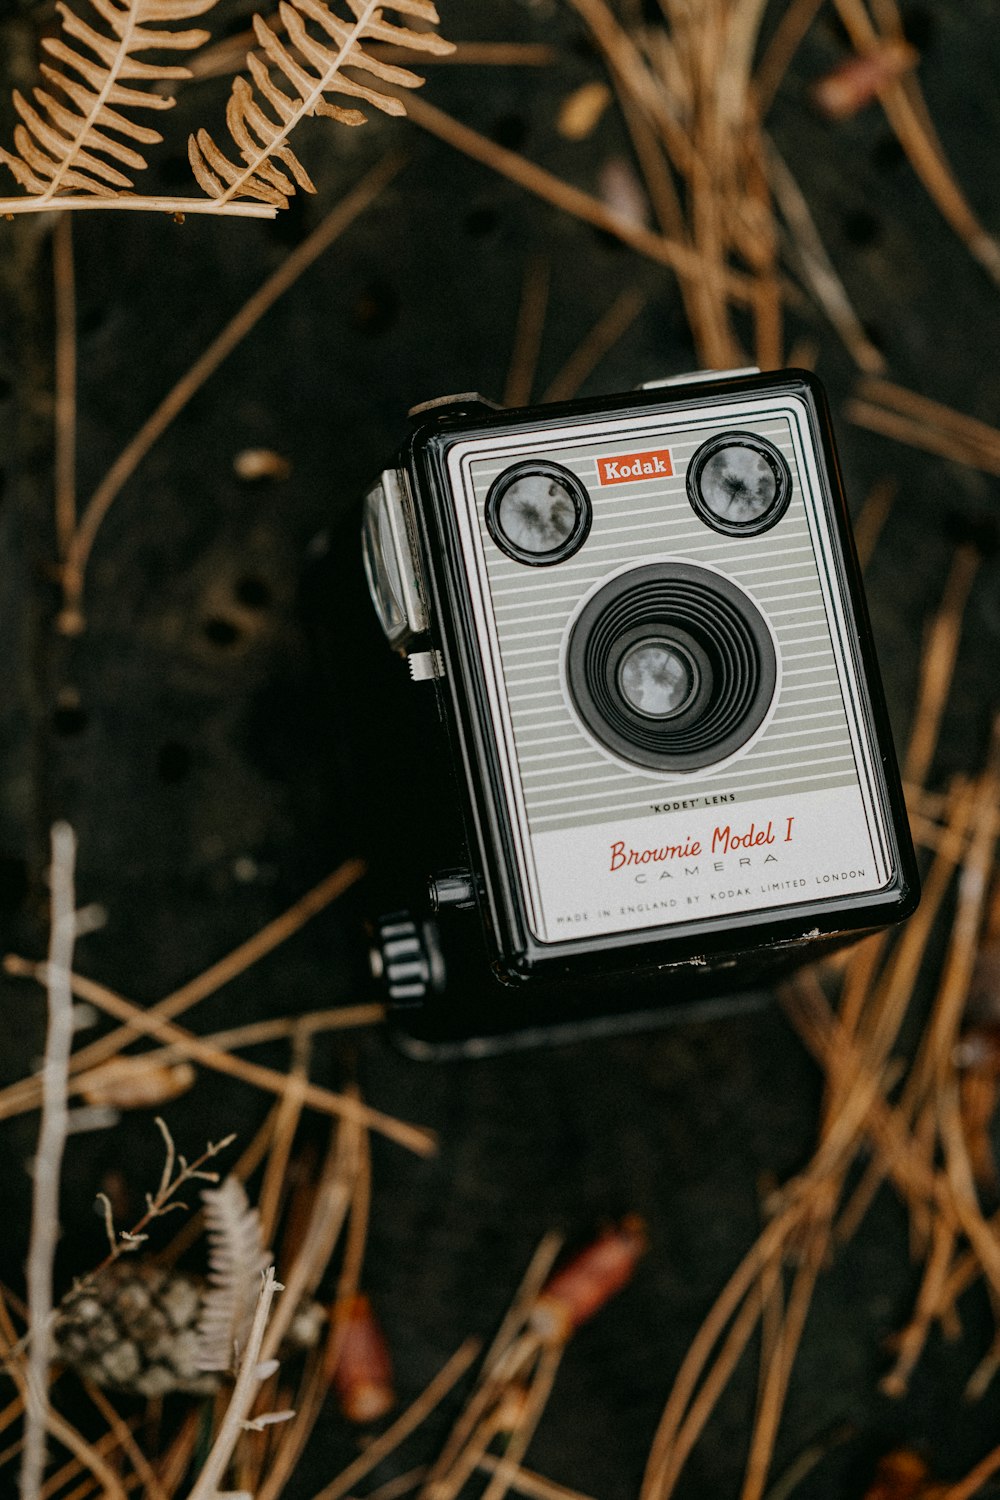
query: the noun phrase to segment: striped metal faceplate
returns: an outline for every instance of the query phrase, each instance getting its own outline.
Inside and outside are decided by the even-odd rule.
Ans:
[[[777,399],[609,421],[598,417],[585,426],[513,434],[459,444],[449,453],[449,469],[497,726],[503,769],[525,846],[541,833],[649,815],[651,804],[673,796],[691,799],[725,791],[737,804],[769,795],[857,786],[885,848],[884,820],[872,746],[865,740],[855,663],[847,643],[853,634],[841,588],[806,410],[786,394]],[[779,675],[772,715],[748,746],[717,768],[670,775],[630,767],[615,760],[586,735],[566,697],[560,666],[569,626],[583,599],[622,569],[666,558],[689,561],[724,573],[752,597],[771,624],[779,655]],[[594,518],[589,538],[575,557],[552,567],[527,567],[506,557],[489,536],[484,519],[485,498],[493,480],[509,466],[530,456],[543,457],[575,472],[591,496]],[[788,509],[776,526],[760,535],[742,538],[716,534],[693,513],[684,487],[688,462],[701,445],[716,434],[739,429],[765,437],[786,456],[794,488]],[[669,446],[674,475],[600,487],[596,460]]]

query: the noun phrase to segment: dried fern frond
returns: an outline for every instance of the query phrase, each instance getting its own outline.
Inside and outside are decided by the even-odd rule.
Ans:
[[[236,1178],[228,1176],[217,1189],[209,1189],[202,1192],[209,1243],[209,1290],[205,1293],[198,1325],[198,1368],[203,1371],[231,1370],[244,1346],[260,1293],[260,1277],[271,1261],[263,1242],[258,1212],[250,1205],[243,1187]]]
[[[191,51],[210,37],[206,30],[170,30],[174,23],[205,13],[217,0],[90,0],[106,30],[91,26],[59,0],[64,37],[44,38],[41,47],[62,66],[41,65],[41,74],[63,99],[41,87],[33,88],[34,105],[16,90],[12,99],[22,122],[14,131],[15,155],[0,148],[0,158],[41,208],[56,198],[77,194],[104,199],[116,198],[134,185],[128,173],[144,169],[147,161],[131,142],[147,147],[163,139],[158,131],[132,120],[126,112],[135,109],[167,110],[175,103],[171,95],[150,88],[191,76],[187,67],[138,60],[137,54],[150,50]]]
[[[417,88],[424,80],[408,69],[382,61],[364,49],[364,41],[388,42],[429,54],[448,54],[454,47],[435,33],[384,21],[382,5],[375,0],[345,0],[352,19],[341,19],[324,0],[282,0],[278,13],[289,40],[288,45],[258,16],[254,16],[254,32],[263,56],[251,52],[246,62],[254,84],[243,78],[235,79],[227,108],[227,125],[242,158],[242,166],[227,158],[204,129],[189,139],[189,156],[196,179],[205,192],[221,204],[244,197],[283,209],[298,186],[309,192],[316,191],[306,171],[287,143],[290,133],[306,116],[323,115],[348,125],[361,125],[366,117],[362,111],[330,102],[325,96],[331,93],[356,98],[392,116],[406,113],[404,104],[394,95],[377,86],[381,83],[403,88]],[[432,0],[388,0],[384,7],[433,26],[439,19]],[[269,66],[284,77],[291,94],[272,81]],[[345,75],[345,68],[366,76],[366,83]]]

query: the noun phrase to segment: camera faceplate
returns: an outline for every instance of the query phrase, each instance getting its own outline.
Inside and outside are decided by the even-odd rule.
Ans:
[[[850,599],[826,471],[806,401],[785,389],[755,397],[661,403],[545,424],[543,415],[448,439],[442,454],[457,538],[458,587],[475,640],[485,711],[527,926],[538,944],[553,945],[642,930],[739,919],[752,913],[863,898],[884,890],[898,875],[885,780],[857,647],[858,627]],[[717,762],[671,771],[639,764],[594,733],[574,696],[568,665],[573,630],[592,599],[613,582],[654,566],[720,580],[719,595],[741,597],[766,623],[776,659],[766,704],[741,744],[723,739]],[[554,566],[528,566],[497,545],[488,523],[488,499],[505,472],[536,461],[573,474],[591,502],[590,528],[583,544]],[[777,507],[768,494],[758,506],[746,476],[713,466],[711,509],[720,509],[719,485],[730,484],[731,513],[718,529],[688,494],[688,471],[701,454],[727,453],[727,433],[777,453],[790,481]],[[741,646],[715,645],[717,676],[723,664],[739,688]],[[648,620],[651,645],[669,648],[671,622],[654,608]],[[681,651],[693,663],[689,621],[673,621]]]

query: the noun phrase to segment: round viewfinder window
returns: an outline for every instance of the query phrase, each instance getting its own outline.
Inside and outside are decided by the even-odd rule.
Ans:
[[[491,487],[487,496],[485,515],[489,532],[502,551],[518,562],[536,566],[552,565],[570,557],[583,545],[591,525],[591,505],[586,491],[576,475],[558,465],[538,461],[518,464],[501,474]]]
[[[668,718],[684,710],[698,689],[699,676],[695,663],[687,654],[664,640],[650,639],[638,642],[626,651],[618,665],[618,686],[624,700],[635,711],[649,718]]]
[[[775,525],[786,510],[791,496],[791,476],[785,459],[771,443],[753,434],[733,432],[714,437],[696,452],[688,468],[687,486],[690,502],[703,521],[716,530],[729,534],[758,534]]]

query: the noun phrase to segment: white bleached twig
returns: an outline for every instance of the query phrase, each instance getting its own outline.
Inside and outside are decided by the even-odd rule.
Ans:
[[[20,1500],[38,1500],[45,1466],[48,1401],[49,1330],[53,1308],[52,1273],[59,1226],[59,1192],[63,1154],[69,1126],[67,1098],[69,1060],[73,1038],[73,1000],[70,979],[77,928],[74,881],[76,849],[75,835],[68,824],[61,821],[52,827],[50,876],[51,924],[47,972],[48,1020],[42,1078],[42,1106],[37,1150],[34,1162],[32,1216],[27,1273],[29,1344],[26,1372],[24,1444],[20,1478]]]
[[[189,1500],[219,1500],[219,1487],[260,1385],[260,1353],[275,1293],[284,1289],[275,1279],[274,1267],[270,1265],[264,1276],[256,1310],[230,1401],[217,1435],[200,1474],[189,1496]]]

